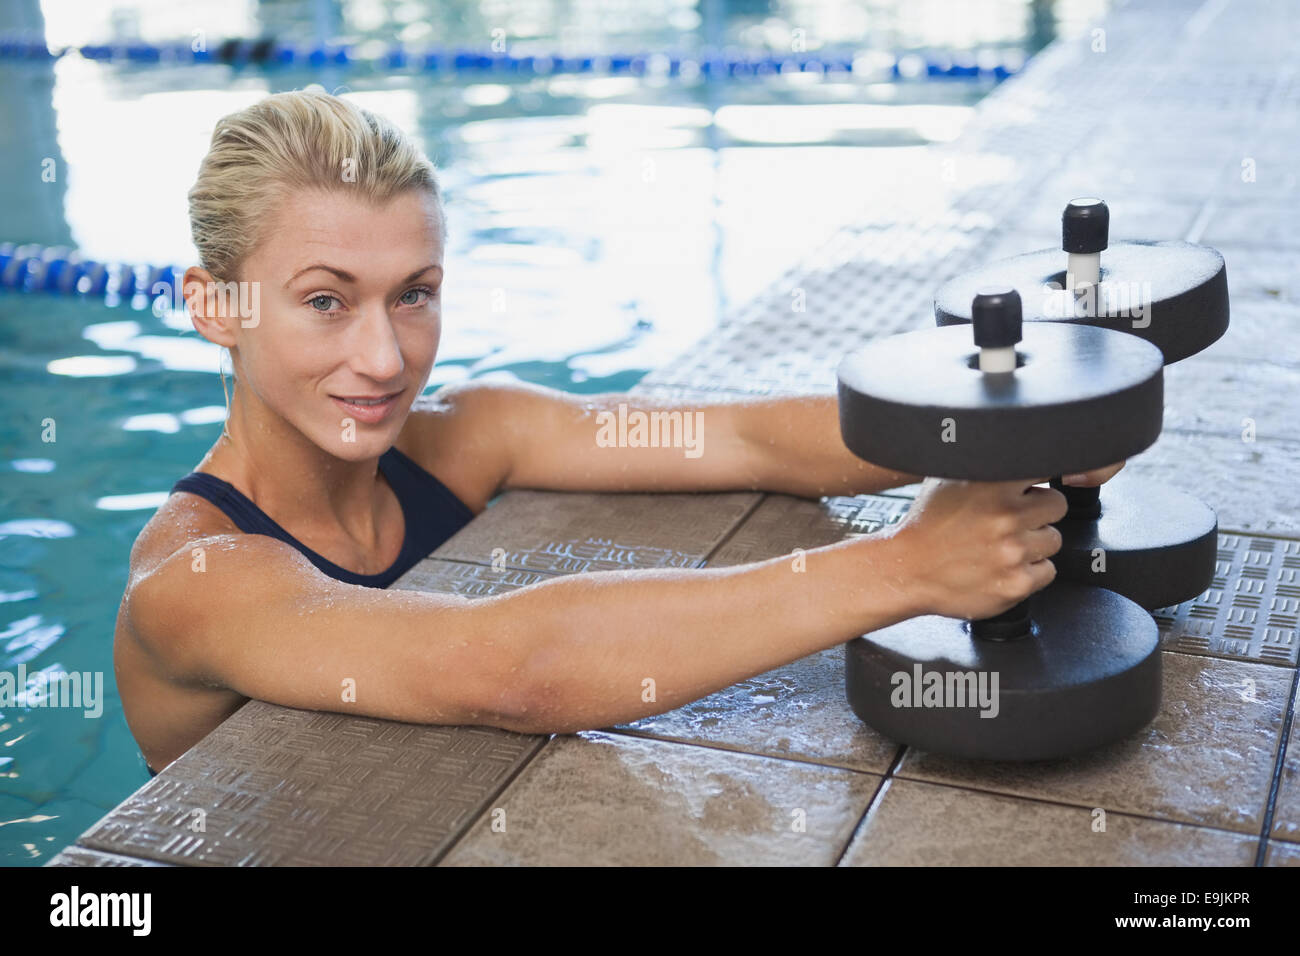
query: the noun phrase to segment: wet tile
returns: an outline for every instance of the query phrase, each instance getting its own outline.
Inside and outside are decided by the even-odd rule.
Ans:
[[[1031,763],[965,761],[909,749],[896,772],[898,776],[1174,821],[1257,835],[1261,829],[1293,674],[1288,668],[1164,652],[1164,688],[1161,712],[1151,725],[1130,738],[1075,758]]]
[[[1214,246],[1224,255],[1227,270],[1230,301],[1234,322],[1238,310],[1243,302],[1256,301],[1287,304],[1293,307],[1300,302],[1300,270],[1295,269],[1296,254],[1294,250],[1223,244]],[[1288,340],[1278,339],[1273,344]]]
[[[1208,588],[1194,599],[1152,611],[1161,635],[1162,646],[1167,650],[1293,666],[1300,657],[1300,541],[1269,536],[1219,532],[1215,574]]]
[[[1270,836],[1276,840],[1300,843],[1300,702],[1297,703],[1291,726],[1287,750],[1282,766],[1275,805],[1272,830]]]
[[[486,596],[505,592],[553,578],[553,575],[510,568],[503,565],[474,564],[429,557],[417,564],[389,587],[396,590],[413,590],[460,595],[466,597]]]
[[[1276,195],[1271,201],[1257,202],[1232,201],[1219,203],[1209,219],[1201,240],[1204,244],[1215,245],[1222,244],[1241,247],[1266,246],[1273,249],[1289,248],[1300,254],[1300,231],[1295,227],[1300,218],[1300,200]]]
[[[1300,867],[1300,845],[1269,841],[1264,866]]]
[[[656,738],[698,743],[726,749],[880,773],[886,772],[899,750],[899,745],[864,725],[851,710],[845,694],[844,648],[836,646],[731,686],[673,711],[620,725],[616,729]]]
[[[1294,412],[1300,403],[1300,362],[1294,365],[1254,362],[1212,360],[1202,355],[1164,368],[1165,398],[1164,428],[1212,433],[1238,439],[1300,441],[1300,417]],[[1277,358],[1283,359],[1282,348],[1276,348]],[[1300,309],[1294,320],[1300,324]],[[1299,344],[1295,354],[1300,359]]]
[[[645,568],[695,567],[759,501],[760,493],[601,494],[513,490],[433,552],[438,558],[534,572],[559,573]]]
[[[102,852],[74,845],[64,849],[44,865],[51,867],[156,867],[174,865],[146,859]]]
[[[1244,369],[1262,368],[1264,374],[1270,374],[1265,365],[1300,366],[1300,339],[1294,333],[1300,318],[1300,294],[1293,303],[1268,296],[1250,297],[1232,289],[1234,264],[1229,262],[1230,306],[1229,328],[1220,339],[1198,355],[1165,369],[1166,375],[1183,366],[1206,359],[1236,363],[1236,367]]]
[[[548,739],[490,728],[408,724],[329,712],[291,709],[253,700],[78,838],[78,844],[91,849],[184,865],[422,865],[434,861]]]
[[[1300,442],[1280,440],[1245,442],[1239,438],[1190,432],[1167,432],[1148,450],[1129,460],[1126,471],[1133,475],[1156,479],[1199,498],[1216,511],[1221,530],[1248,531],[1300,537],[1300,486],[1293,477],[1300,472]]]
[[[543,752],[482,815],[439,865],[834,865],[882,779],[875,775],[601,732],[553,737]]]
[[[755,510],[749,515],[708,560],[709,566],[729,566],[759,561],[782,555],[793,555],[796,548],[807,550],[831,544],[850,536],[872,533],[902,520],[910,504],[909,500],[896,496],[863,495],[859,496],[828,496],[817,501],[780,494],[768,494]]]
[[[933,325],[933,291],[944,279],[979,263],[992,220],[974,224],[955,212],[939,220],[877,226],[868,225],[848,230],[819,252],[819,260],[788,289],[773,290],[762,309],[748,308],[743,322],[727,322],[707,338],[643,379],[644,384],[734,389],[759,393],[831,393],[836,387],[835,371],[843,356],[873,337]]]
[[[1107,203],[1110,214],[1110,239],[1115,240],[1130,238],[1165,240],[1170,239],[1183,239],[1194,222],[1203,203],[1202,198],[1185,198],[1167,199],[1155,195],[1121,194],[1116,188],[1096,193]],[[1018,214],[1015,225],[1019,228],[1052,238],[1046,246],[1060,249],[1062,212],[1069,201],[1076,198],[1076,194],[1064,195],[1048,189],[1038,191],[1036,200]],[[1065,265],[1066,253],[1062,252],[1062,269]],[[1028,247],[1025,251],[1041,247]],[[1215,163],[1216,169],[1223,164]]]
[[[848,866],[1253,866],[1258,844],[1257,837],[1109,812],[1097,813],[1094,808],[1065,806],[898,778],[887,780],[882,796],[876,799],[840,863]]]

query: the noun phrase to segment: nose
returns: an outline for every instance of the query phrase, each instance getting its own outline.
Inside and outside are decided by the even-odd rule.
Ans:
[[[365,306],[361,322],[352,324],[348,345],[354,371],[359,375],[381,384],[394,382],[405,368],[400,346],[390,317],[382,302]]]

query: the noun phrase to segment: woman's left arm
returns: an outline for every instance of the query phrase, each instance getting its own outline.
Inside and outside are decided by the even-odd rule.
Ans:
[[[499,454],[508,464],[501,488],[532,488],[549,490],[650,492],[759,490],[808,497],[873,493],[921,481],[923,477],[882,467],[860,459],[846,448],[841,437],[837,398],[832,395],[714,398],[698,403],[616,392],[582,395],[525,383],[470,382],[450,387],[474,391],[474,400],[463,405],[474,417],[473,430],[478,436],[495,435],[504,445]],[[1123,462],[1066,479],[1069,484],[1102,484],[1121,469]]]
[[[510,463],[502,488],[528,487],[554,490],[662,492],[764,490],[806,497],[871,493],[914,482],[921,478],[869,464],[846,450],[840,435],[837,401],[834,396],[719,399],[695,403],[615,392],[590,395],[574,394],[531,384],[472,384],[487,391],[472,404],[509,446],[504,452]]]

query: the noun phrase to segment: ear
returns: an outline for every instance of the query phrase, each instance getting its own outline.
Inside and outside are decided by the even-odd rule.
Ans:
[[[183,281],[183,292],[188,312],[194,327],[204,338],[215,344],[229,348],[235,345],[237,341],[234,324],[238,319],[237,311],[227,308],[221,292],[228,284],[219,282],[206,270],[199,267],[191,267],[186,270]]]

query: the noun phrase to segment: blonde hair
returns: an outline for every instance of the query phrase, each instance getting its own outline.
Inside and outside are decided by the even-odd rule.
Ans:
[[[417,144],[389,120],[314,86],[303,90],[276,93],[219,120],[188,198],[192,237],[202,267],[218,280],[235,282],[246,259],[263,237],[263,229],[279,198],[288,190],[306,188],[345,190],[380,204],[409,189],[424,190],[436,200],[444,236],[447,224],[434,166]]]
[[[188,195],[192,236],[202,266],[216,278],[233,281],[244,261],[261,237],[261,227],[285,190],[299,188],[344,189],[380,204],[408,189],[423,189],[436,199],[445,226],[442,199],[433,164],[401,129],[381,116],[317,88],[273,94],[218,121],[196,181]]]

